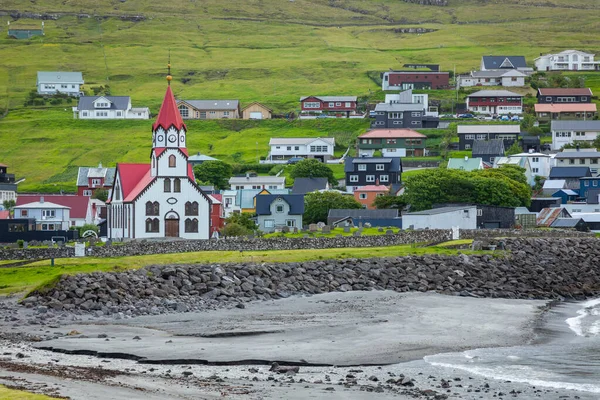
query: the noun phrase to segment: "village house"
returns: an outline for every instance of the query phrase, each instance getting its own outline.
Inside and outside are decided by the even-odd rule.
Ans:
[[[380,151],[383,157],[387,157],[424,156],[426,145],[426,136],[420,133],[410,129],[375,129],[358,136],[356,144],[356,153],[362,156],[372,157],[376,151]]]
[[[342,118],[349,118],[353,116],[359,116],[357,109],[357,96],[307,96],[300,98],[301,107],[300,116],[303,117],[315,117],[318,115],[328,116]]]
[[[581,178],[592,177],[592,173],[589,167],[583,166],[556,166],[551,168],[549,179],[544,184],[544,192],[548,193],[550,188],[555,189],[571,189],[575,190],[580,188],[580,183],[579,182]],[[548,181],[553,181],[558,179],[559,183],[557,185],[547,186],[546,183],[551,183]]]
[[[533,72],[533,68],[527,66],[526,61],[524,56],[482,56],[480,67],[480,71],[501,70],[514,70],[519,71],[528,75]]]
[[[395,185],[401,183],[402,166],[401,159],[396,157],[360,157],[356,158],[350,157],[345,158],[345,168],[346,188],[347,192],[352,193],[360,187],[375,184],[377,180],[382,185]]]
[[[211,201],[210,224],[210,238],[218,238],[220,230],[224,227],[225,223],[225,209],[222,200],[222,194],[207,194],[207,195]]]
[[[465,156],[464,158],[451,158],[448,160],[447,169],[455,169],[468,172],[485,169],[482,158],[476,157],[478,158]]]
[[[551,121],[552,120],[592,120],[597,114],[597,107],[595,103],[563,103],[561,104],[535,104],[534,108],[537,120],[542,123]]]
[[[235,176],[230,178],[228,182],[231,190],[253,189],[257,190],[285,189],[285,177],[269,176],[259,176],[248,173],[244,176]]]
[[[381,185],[377,181],[375,185],[368,185],[360,187],[354,191],[354,198],[366,209],[376,209],[374,202],[377,197],[388,195],[390,191],[390,186]]]
[[[310,193],[316,191],[325,191],[331,189],[327,178],[321,177],[317,178],[295,178],[293,186],[290,194],[305,194]]]
[[[73,108],[74,118],[85,119],[150,119],[150,114],[149,108],[132,108],[131,99],[129,96],[81,96],[77,106]]]
[[[188,157],[188,161],[194,168],[196,165],[200,165],[203,163],[207,161],[219,161],[219,160],[213,157],[197,152],[197,154]]]
[[[459,150],[471,150],[475,141],[480,140],[502,139],[505,149],[508,149],[513,143],[518,142],[521,132],[520,125],[497,124],[499,125],[457,125],[457,134],[459,138]]]
[[[4,201],[16,200],[17,194],[17,184],[15,181],[15,175],[7,173],[8,167],[7,165],[0,163],[0,205],[2,205]]]
[[[549,176],[552,165],[552,159],[550,155],[542,153],[530,152],[526,152],[524,153],[520,153],[508,156],[510,158],[526,158],[531,168],[532,177],[539,176],[547,178]]]
[[[382,90],[386,91],[391,90],[426,89],[430,90],[443,89],[449,88],[449,72],[415,71],[390,71],[382,73]]]
[[[289,194],[285,195],[279,194],[271,194],[267,195],[258,195],[256,198],[256,212],[258,229],[265,233],[271,233],[278,229],[286,228],[291,229],[302,227],[302,219],[304,211],[304,195],[296,194]]]
[[[492,115],[513,114],[522,114],[522,101],[523,95],[505,90],[483,90],[467,95],[466,106],[469,111],[476,113]]]
[[[594,61],[595,54],[585,52],[576,50],[566,50],[558,53],[542,55],[535,59],[535,66],[538,71],[589,71],[600,70],[600,61]]]
[[[94,214],[93,205],[90,197],[85,196],[67,195],[57,195],[49,194],[39,195],[19,194],[16,203],[19,211],[15,211],[15,218],[35,218],[38,231],[57,230],[66,230],[73,226],[82,226],[86,224],[90,224],[94,222]]]
[[[28,39],[32,37],[44,35],[44,21],[42,21],[40,27],[33,25],[12,24],[8,20],[8,37],[15,39]]]
[[[101,188],[108,191],[109,195],[113,185],[116,168],[114,167],[109,168],[105,166],[104,168],[101,163],[96,167],[79,167],[77,179],[77,192],[78,196],[93,196],[97,190]]]
[[[328,212],[327,223],[329,226],[342,228],[347,227],[352,228],[365,226],[365,224],[369,224],[373,227],[391,227],[402,228],[402,219],[400,216],[400,210],[396,209],[366,209],[330,209]]]
[[[488,163],[493,165],[497,159],[504,156],[505,152],[504,141],[501,139],[492,139],[488,140],[475,140],[473,143],[472,156],[475,158],[481,158],[483,162]]]
[[[589,167],[593,176],[597,176],[599,167],[600,153],[594,148],[587,148],[583,149],[565,149],[554,156],[557,167],[568,167],[572,168],[579,167]]]
[[[538,88],[537,101],[540,104],[569,103],[591,103],[591,99],[593,95],[591,89],[587,88]]]
[[[221,191],[225,217],[229,217],[232,213],[256,213],[256,197],[259,195],[285,195],[290,194],[290,189],[239,189],[237,190],[227,190]]]
[[[191,166],[188,162],[188,152],[186,146],[187,128],[180,114],[169,84],[156,121],[152,126],[152,145],[149,164],[117,164],[113,190],[108,202],[108,237],[112,239],[171,237],[179,237],[189,239],[209,239],[210,233],[211,199],[197,186]],[[172,79],[169,74],[168,81]]]
[[[439,116],[437,107],[428,107],[428,94],[413,94],[411,90],[407,90],[397,94],[386,94],[385,102],[377,104],[370,115],[375,120],[371,123],[373,128],[437,128],[439,124]]]
[[[535,183],[535,174],[533,174],[531,166],[528,157],[515,157],[510,156],[506,157],[498,157],[495,161],[494,167],[500,168],[503,166],[516,166],[522,168],[528,185],[532,187]]]
[[[468,75],[462,75],[457,78],[457,82],[460,87],[485,86],[494,86],[517,87],[525,86],[525,79],[528,75],[515,69],[504,70],[471,71]]]
[[[477,207],[473,205],[464,205],[466,206],[443,207],[420,211],[416,212],[404,213],[402,217],[402,225],[403,229],[412,229],[416,230],[423,229],[451,229],[455,227],[462,229],[477,229]]]
[[[241,109],[242,119],[246,120],[251,119],[255,120],[272,119],[272,110],[269,108],[258,102],[254,102],[248,105]]]
[[[80,96],[81,92],[81,86],[84,82],[81,72],[46,71],[37,71],[37,80],[36,85],[38,94],[43,95],[53,95],[59,93],[66,94],[72,96]]]
[[[576,121],[568,121],[565,120],[561,121],[551,121],[552,147],[553,150],[559,150],[566,145],[570,145],[578,142],[593,143],[600,133],[600,121],[596,120]]]
[[[593,204],[598,204],[597,199],[598,201],[597,195],[600,191],[600,177],[596,176],[597,177],[584,177],[580,178],[579,193],[581,198],[587,199],[590,192],[595,192],[596,194],[595,198],[596,202]]]
[[[183,119],[239,119],[241,115],[239,100],[177,100],[177,107]]]
[[[335,138],[332,137],[328,138],[271,138],[269,142],[270,151],[267,157],[268,160],[275,163],[282,163],[286,162],[292,158],[298,159],[299,157],[304,158],[313,158],[325,163],[334,156],[335,146]]]

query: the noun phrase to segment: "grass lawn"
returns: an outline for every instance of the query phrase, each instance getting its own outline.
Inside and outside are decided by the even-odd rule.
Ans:
[[[349,233],[344,232],[344,228],[338,228],[333,228],[330,233],[326,234],[319,232],[310,233],[312,232],[305,233],[311,237],[317,237],[315,238],[324,237],[336,237],[337,235],[348,236],[352,236],[354,232],[358,231],[360,228],[351,228]],[[267,234],[263,237],[267,238],[278,237],[298,238],[302,238],[306,234],[302,232],[296,233],[277,233]],[[362,236],[375,236],[384,234],[385,233],[379,232],[378,228],[372,227],[370,228],[363,228],[362,232]],[[401,229],[394,227],[387,227],[389,228],[384,228],[384,232],[390,228],[396,235]]]
[[[455,255],[458,251],[437,246],[427,247],[417,247],[410,245],[398,245],[400,246],[304,250],[262,251],[241,252],[237,251],[212,251],[124,257],[106,258],[75,258],[55,259],[55,267],[51,269],[49,260],[35,262],[24,266],[13,268],[0,268],[0,294],[7,294],[28,291],[52,281],[62,274],[70,274],[113,271],[117,272],[127,269],[135,269],[150,265],[185,264],[197,263],[206,264],[210,263],[275,262],[297,262],[326,259],[388,257],[408,255],[435,254]],[[462,253],[470,253],[463,250]]]
[[[445,71],[463,73],[478,68],[482,54],[524,55],[530,64],[539,53],[569,48],[591,51],[600,48],[597,13],[600,9],[598,0],[554,0],[550,3],[539,0],[505,0],[502,5],[478,0],[451,1],[448,7],[425,6],[394,0],[294,0],[251,0],[230,5],[219,0],[157,2],[146,0],[129,0],[125,2],[43,1],[3,0],[4,10],[39,13],[63,13],[56,19],[45,20],[45,36],[18,41],[0,34],[0,114],[9,113],[0,120],[0,162],[10,166],[10,172],[27,179],[18,186],[21,192],[73,190],[78,166],[114,165],[118,162],[148,162],[151,121],[73,121],[71,103],[48,107],[24,107],[24,101],[35,85],[37,71],[83,71],[86,92],[95,87],[108,85],[112,95],[131,95],[134,108],[148,106],[155,115],[164,96],[167,59],[170,51],[175,96],[182,99],[240,99],[242,106],[258,100],[279,114],[298,113],[300,95],[357,95],[361,103],[382,101],[385,94],[381,91],[380,72],[400,68],[406,63],[436,63]],[[228,162],[252,162],[267,153],[270,137],[336,137],[338,155],[352,144],[354,138],[368,128],[369,120],[329,120],[300,122],[274,121],[189,121],[189,153],[201,152]],[[447,90],[425,91],[447,111],[475,87],[462,91]],[[39,25],[41,20],[0,16],[0,26]],[[587,73],[584,81],[595,93],[600,92],[600,77]],[[432,30],[422,34],[398,34],[397,28],[416,27]],[[435,146],[441,138],[432,131],[429,146]],[[90,18],[75,17],[80,12],[90,12]],[[578,21],[565,27],[564,20]],[[131,15],[142,17],[131,21]]]
[[[57,398],[39,394],[31,393],[19,390],[10,389],[0,384],[0,400],[44,400],[57,399]]]

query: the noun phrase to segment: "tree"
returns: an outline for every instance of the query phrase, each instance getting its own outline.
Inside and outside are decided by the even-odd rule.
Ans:
[[[236,224],[243,227],[249,232],[255,232],[258,228],[256,224],[253,219],[252,219],[254,215],[252,213],[248,213],[244,212],[245,213],[232,213],[229,217],[225,219],[226,226],[230,224]]]
[[[408,176],[405,181],[405,190],[404,197],[411,206],[411,210],[418,211],[431,208],[433,204],[452,203],[470,203],[494,205],[511,207],[526,206],[530,204],[531,190],[521,177],[517,177],[517,172],[523,174],[513,167],[503,168],[467,172],[459,170],[437,169],[424,171],[418,175]]]
[[[303,218],[303,222],[307,224],[321,222],[326,222],[329,210],[332,209],[359,209],[363,206],[355,200],[353,196],[343,194],[333,191],[326,191],[324,192],[314,192],[306,194],[304,199],[305,207]]]
[[[206,161],[201,164],[194,167],[194,173],[196,180],[204,182],[209,182],[217,188],[219,189],[223,189],[227,188],[229,179],[232,175],[232,166],[222,161],[214,160]]]
[[[524,114],[523,119],[520,124],[521,128],[521,130],[528,132],[529,132],[532,127],[534,127],[535,121],[536,123],[536,119],[533,115],[529,114]]]
[[[15,200],[4,200],[3,202],[3,206],[5,210],[7,210],[11,211],[16,205],[16,204]]]
[[[406,200],[403,196],[387,195],[379,196],[374,200],[373,205],[378,209],[397,209],[402,210],[407,204]]]
[[[97,199],[101,201],[106,202],[108,198],[108,192],[107,190],[102,188],[97,188],[99,189],[96,189],[92,198]]]
[[[290,176],[295,179],[298,178],[317,178],[322,177],[327,178],[329,183],[333,186],[337,186],[337,181],[335,178],[332,170],[324,164],[316,159],[306,159],[299,162],[295,165],[291,171]]]
[[[505,152],[506,156],[514,155],[515,154],[522,153],[522,149],[518,142],[516,140]]]
[[[222,234],[226,236],[243,236],[248,234],[251,232],[246,228],[236,223],[230,223],[221,229],[221,234]]]

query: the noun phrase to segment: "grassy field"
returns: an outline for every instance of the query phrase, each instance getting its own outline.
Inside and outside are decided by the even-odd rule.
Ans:
[[[315,250],[255,251],[244,252],[234,251],[219,252],[215,251],[124,257],[106,258],[78,258],[56,259],[54,268],[50,268],[50,261],[41,261],[14,268],[0,268],[0,295],[28,291],[52,281],[62,274],[88,273],[99,271],[121,271],[127,269],[136,269],[148,265],[185,264],[200,263],[285,262],[298,262],[322,259],[364,258],[375,257],[386,257],[427,254],[433,253],[451,255],[457,254],[457,251],[443,247],[417,247],[410,245],[400,245],[398,246],[358,248],[325,249]]]
[[[83,71],[86,91],[96,86],[109,85],[113,95],[131,95],[133,107],[149,106],[155,114],[164,95],[167,58],[170,52],[174,78],[172,86],[178,99],[240,99],[242,105],[258,100],[281,114],[298,110],[298,97],[310,94],[331,95],[356,95],[367,101],[383,100],[379,76],[382,71],[402,68],[403,63],[437,63],[446,71],[466,72],[477,67],[483,54],[525,55],[530,64],[539,53],[574,48],[593,52],[600,47],[598,12],[600,5],[596,0],[505,0],[502,5],[476,0],[450,0],[448,7],[423,6],[395,0],[294,0],[252,0],[230,3],[213,0],[177,0],[167,3],[139,0],[106,2],[48,0],[27,2],[8,0],[1,2],[4,10],[55,14],[57,19],[45,20],[45,36],[20,41],[0,35],[0,109],[9,113],[0,122],[0,162],[10,165],[11,172],[27,179],[20,186],[20,191],[73,190],[77,166],[148,161],[150,138],[150,121],[73,121],[69,104],[46,108],[23,107],[24,100],[35,85],[36,71],[51,70]],[[283,121],[253,123],[189,122],[189,152],[202,152],[229,162],[249,162],[266,153],[270,136],[334,136],[341,145],[368,128],[368,121],[326,121],[287,124]],[[0,16],[0,26],[39,25],[40,21]],[[457,94],[453,91],[430,91],[431,97],[449,107]],[[586,84],[600,94],[600,75],[586,74]],[[419,27],[432,31],[420,34],[397,33],[398,28]],[[576,20],[578,24],[564,24],[564,20]],[[137,21],[129,20],[131,15],[141,16]]]
[[[46,400],[57,399],[57,398],[44,395],[31,393],[19,390],[10,389],[0,384],[0,400]]]

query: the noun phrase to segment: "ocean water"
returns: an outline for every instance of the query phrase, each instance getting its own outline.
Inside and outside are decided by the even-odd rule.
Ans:
[[[555,307],[548,312],[542,325],[537,330],[537,338],[534,344],[514,347],[476,349],[458,353],[447,353],[425,357],[425,361],[435,367],[459,369],[474,375],[495,380],[517,382],[541,388],[565,390],[581,397],[600,399],[600,298],[579,303],[564,303]]]

